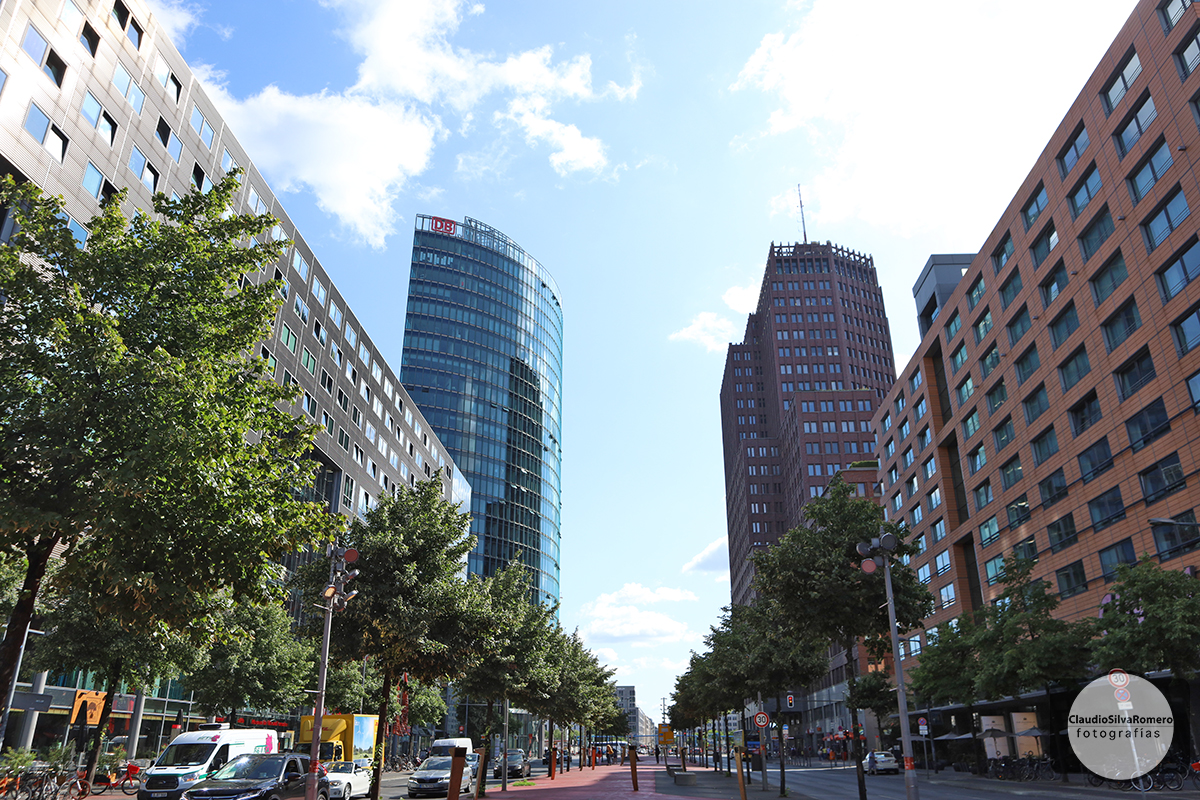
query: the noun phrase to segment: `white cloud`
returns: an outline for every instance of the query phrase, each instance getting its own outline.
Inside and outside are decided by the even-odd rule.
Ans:
[[[201,24],[202,8],[184,0],[148,0],[152,13],[163,28],[172,42],[181,50],[184,46],[187,35]],[[212,27],[223,38],[229,38],[232,32],[230,28]]]
[[[428,168],[436,145],[457,132],[463,138],[473,133],[477,107],[489,96],[497,96],[488,116],[501,132],[514,127],[529,145],[548,151],[549,166],[562,178],[578,173],[602,174],[609,164],[605,143],[562,118],[561,104],[635,99],[641,86],[641,71],[634,67],[631,85],[623,87],[610,80],[602,93],[593,89],[591,57],[587,54],[557,59],[550,44],[496,58],[455,46],[453,39],[464,17],[484,14],[484,4],[458,0],[321,0],[342,15],[341,35],[361,58],[356,83],[344,90],[298,95],[270,85],[251,97],[235,98],[224,89],[218,72],[198,67],[216,103],[252,159],[266,173],[277,191],[312,191],[322,209],[333,215],[359,240],[381,249],[399,219],[393,205],[412,180]],[[201,24],[198,7],[185,0],[155,0],[157,13],[178,37]],[[458,156],[458,172],[466,178],[500,173],[505,163],[482,162],[488,147]],[[457,125],[442,123],[446,112],[461,118]]]
[[[581,613],[588,621],[580,629],[588,643],[621,644],[643,647],[659,644],[694,640],[698,638],[685,622],[679,621],[664,613],[643,609],[642,605],[666,602],[693,602],[699,600],[695,594],[687,590],[667,587],[649,588],[637,583],[628,583],[615,592],[601,594],[596,599],[582,606]],[[607,648],[613,655],[616,661],[616,652]]]
[[[734,335],[734,327],[731,321],[712,312],[699,312],[688,326],[670,334],[668,338],[672,341],[693,341],[702,345],[710,352],[724,351]]]
[[[685,573],[696,572],[728,572],[728,541],[726,536],[721,536],[708,545],[691,559],[680,570]]]
[[[729,287],[721,297],[729,308],[741,314],[748,314],[754,312],[756,308],[761,287],[761,281],[753,280],[744,287],[735,286]]]
[[[1038,85],[1039,91],[1021,96],[1021,118],[1059,120],[1131,8],[1131,0],[1096,0],[1082,16],[1069,4],[1047,4],[1039,0],[1015,0],[1001,5],[961,3],[957,0],[916,0],[912,2],[814,0],[793,6],[796,22],[790,31],[767,33],[747,60],[732,90],[759,90],[779,101],[756,133],[734,143],[753,148],[756,136],[800,135],[808,139],[818,174],[805,176],[805,204],[810,224],[858,219],[900,236],[929,233],[982,239],[989,231],[980,228],[1007,204],[1015,185],[1043,148],[1051,130],[1002,122],[1014,110],[1011,87]],[[776,212],[796,205],[794,188],[772,202]],[[855,30],[853,49],[829,31]],[[1013,42],[1037,58],[1009,58]],[[955,202],[954,191],[969,191],[969,202]]]

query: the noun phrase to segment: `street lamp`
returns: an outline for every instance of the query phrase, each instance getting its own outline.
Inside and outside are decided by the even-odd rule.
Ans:
[[[872,539],[870,543],[858,543],[856,550],[864,559],[860,567],[868,574],[873,574],[881,565],[884,571],[889,623],[896,676],[898,707],[900,722],[904,768],[906,800],[919,800],[919,794],[914,766],[912,745],[903,672],[900,656],[900,650],[890,566],[891,554],[899,544],[898,538],[892,533],[883,533],[880,537]]]
[[[318,794],[320,746],[322,738],[327,669],[333,610],[344,609],[347,602],[357,595],[357,591],[345,592],[345,585],[360,573],[356,570],[348,569],[347,565],[357,561],[359,554],[356,549],[331,545],[327,546],[327,556],[331,558],[330,578],[321,595],[326,604],[315,604],[325,612],[322,646],[319,664],[318,686],[315,700],[309,770],[305,788],[305,800],[317,800]]]

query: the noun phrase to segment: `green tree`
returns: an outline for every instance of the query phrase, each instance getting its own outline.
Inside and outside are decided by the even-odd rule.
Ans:
[[[342,543],[357,549],[360,557],[354,564],[359,573],[352,585],[360,592],[343,610],[335,611],[331,635],[331,651],[336,658],[359,662],[369,657],[382,676],[374,704],[381,722],[375,748],[381,749],[386,725],[401,676],[407,672],[413,680],[431,685],[460,677],[491,644],[487,639],[486,601],[477,579],[466,580],[463,565],[475,542],[467,527],[470,515],[444,499],[440,472],[432,479],[381,498],[378,506],[353,522]],[[315,602],[328,579],[329,564],[318,560],[303,569],[297,579],[307,602]],[[376,763],[372,798],[378,799],[382,763]],[[308,623],[320,623],[314,614]]]
[[[227,619],[230,635],[210,647],[207,663],[186,675],[185,685],[194,692],[194,700],[202,711],[209,714],[223,714],[232,724],[239,710],[264,709],[291,709],[304,704],[307,698],[307,677],[316,655],[311,643],[294,637],[291,620],[280,603],[236,603]]]
[[[788,532],[775,546],[754,553],[754,587],[780,633],[802,640],[836,642],[849,652],[850,677],[856,676],[857,660],[852,657],[859,640],[888,641],[889,628],[883,575],[863,573],[855,546],[879,536],[882,530],[895,534],[900,544],[894,556],[913,554],[913,547],[906,542],[907,530],[903,525],[884,521],[882,507],[868,499],[853,497],[853,488],[836,475],[823,495],[804,504],[804,524]],[[908,567],[897,561],[891,565],[897,623],[901,630],[917,629],[933,607],[932,596]],[[860,800],[866,799],[866,783],[862,767],[861,741],[854,739]],[[857,728],[857,710],[850,706],[852,725]]]
[[[979,647],[979,630],[970,614],[964,614],[938,626],[936,636],[930,634],[921,652],[919,665],[906,675],[913,692],[933,705],[962,704],[966,710],[966,719],[971,720],[974,716],[974,705],[979,699],[978,689],[980,668]],[[982,754],[974,724],[971,724],[972,752],[981,758]]]
[[[96,612],[96,600],[81,587],[73,587],[45,596],[47,606],[42,621],[45,633],[30,650],[29,664],[36,671],[78,671],[97,673],[104,682],[106,695],[87,762],[88,781],[92,781],[100,753],[103,733],[107,728],[111,715],[113,699],[124,683],[137,688],[153,686],[159,678],[196,668],[204,659],[205,632],[213,628],[202,619],[192,630],[181,632],[171,629],[161,623],[135,630],[125,629],[117,619]]]
[[[206,194],[195,192],[176,202],[157,194],[151,214],[122,215],[123,193],[103,204],[84,247],[71,235],[59,199],[43,197],[35,186],[6,180],[0,191],[0,206],[10,210],[19,226],[7,245],[0,246],[0,529],[0,549],[25,560],[24,577],[0,651],[0,696],[7,696],[19,650],[52,556],[61,557],[61,579],[98,599],[97,612],[138,628],[158,620],[180,629],[205,614],[214,591],[226,589],[237,599],[259,598],[278,571],[274,559],[330,532],[338,524],[316,504],[296,500],[296,489],[312,482],[312,465],[305,461],[314,431],[277,405],[294,398],[295,389],[277,386],[256,355],[261,341],[270,338],[278,302],[273,285],[242,280],[279,258],[286,243],[259,239],[273,219],[229,213],[238,179],[232,174]]]
[[[855,677],[848,681],[848,689],[845,702],[857,709],[863,709],[872,712],[881,726],[894,713],[898,713],[898,705],[895,685],[891,682],[889,673],[878,669]]]
[[[1118,565],[1117,580],[1095,626],[1099,636],[1092,640],[1092,650],[1097,666],[1104,672],[1116,667],[1142,674],[1168,668],[1177,682],[1191,680],[1200,661],[1200,592],[1195,579],[1177,570],[1164,569],[1147,556],[1135,565]]]

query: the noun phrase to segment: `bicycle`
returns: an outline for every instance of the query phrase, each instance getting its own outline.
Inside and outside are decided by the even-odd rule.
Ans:
[[[91,788],[91,794],[97,794],[102,793],[110,788],[119,787],[125,795],[136,795],[141,787],[142,776],[140,767],[132,762],[126,762],[120,771],[115,774],[105,774],[97,773]]]
[[[86,779],[86,770],[77,770],[74,775],[61,783],[54,795],[55,800],[84,800],[91,792],[91,785]]]

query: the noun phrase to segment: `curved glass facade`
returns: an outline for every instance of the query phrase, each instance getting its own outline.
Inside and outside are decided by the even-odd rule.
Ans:
[[[469,572],[490,576],[517,557],[531,568],[540,600],[557,603],[559,594],[563,318],[559,290],[546,270],[504,234],[470,217],[460,221],[418,215],[415,228],[402,363],[401,380],[471,486],[472,531],[477,537],[476,549],[469,555]]]

